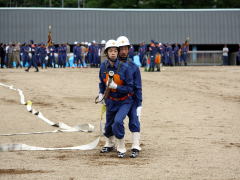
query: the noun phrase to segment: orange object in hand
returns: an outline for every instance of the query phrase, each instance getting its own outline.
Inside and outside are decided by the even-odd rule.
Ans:
[[[123,79],[122,81],[119,74],[114,74],[113,78],[114,82],[118,85],[123,85],[124,84]],[[106,72],[106,78],[104,80],[105,84],[108,82],[109,76]],[[115,89],[111,89],[112,92],[116,92],[116,90]]]

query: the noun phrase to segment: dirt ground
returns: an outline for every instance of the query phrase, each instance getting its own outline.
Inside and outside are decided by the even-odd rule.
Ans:
[[[96,149],[88,151],[32,151],[0,152],[0,179],[101,179],[108,180],[131,179],[142,180],[149,179],[154,180],[158,179],[179,180],[240,180],[240,67],[215,67],[164,67],[161,73],[157,72],[142,72],[143,88],[143,107],[141,125],[141,142],[142,150],[140,156],[135,159],[128,158],[131,145],[131,135],[127,127],[128,119],[125,119],[126,131],[126,143],[128,150],[126,158],[120,159],[116,157],[116,152],[102,155],[99,151],[104,142],[102,138]],[[0,136],[0,143],[22,143],[34,146],[47,147],[57,147],[76,146],[89,143],[98,137],[101,105],[94,105],[94,99],[98,93],[98,69],[45,69],[36,74],[32,68],[28,74],[22,69],[0,69],[0,82],[22,89],[27,100],[32,100],[34,108],[40,111],[50,120],[57,122],[63,122],[72,126],[87,123],[95,125],[96,131],[89,133],[78,132],[35,135]],[[18,92],[0,86],[0,134],[54,130],[55,128],[50,126],[26,111],[26,106],[20,104]]]

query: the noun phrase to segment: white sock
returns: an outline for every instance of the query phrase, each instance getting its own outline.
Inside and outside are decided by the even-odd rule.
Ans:
[[[117,139],[117,150],[118,152],[125,153],[126,151],[124,140],[124,138],[120,139]]]
[[[132,149],[138,149],[140,151],[141,150],[140,143],[140,133],[138,132],[133,132],[132,135],[132,144],[133,142],[131,150]]]
[[[106,136],[106,141],[104,147],[114,147],[115,143],[115,137],[114,136],[110,136],[108,139]]]

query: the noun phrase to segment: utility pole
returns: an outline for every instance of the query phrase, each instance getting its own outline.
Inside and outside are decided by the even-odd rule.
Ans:
[[[64,0],[62,0],[62,8],[64,8]]]
[[[78,0],[78,8],[80,8],[80,0]]]
[[[52,7],[52,0],[49,0],[49,7]]]

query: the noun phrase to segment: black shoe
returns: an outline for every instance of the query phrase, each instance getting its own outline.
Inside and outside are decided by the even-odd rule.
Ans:
[[[25,69],[26,72],[29,72],[29,69]]]
[[[118,152],[118,158],[124,158],[126,154],[124,153]]]
[[[103,147],[100,152],[101,153],[107,153],[113,151],[114,148],[112,147]]]
[[[131,152],[132,150],[130,157],[131,158],[136,158],[139,154],[139,150],[137,149],[132,149]]]

